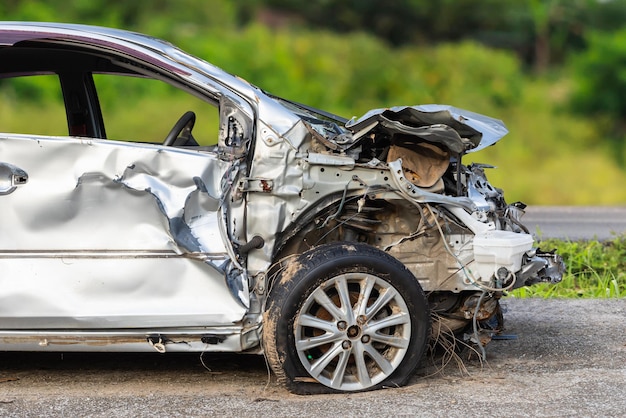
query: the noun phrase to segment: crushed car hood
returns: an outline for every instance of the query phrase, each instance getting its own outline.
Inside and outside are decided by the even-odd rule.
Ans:
[[[403,106],[371,110],[358,119],[353,119],[346,123],[346,128],[353,133],[351,137],[342,136],[338,145],[344,149],[348,149],[362,138],[372,133],[384,131],[393,134],[403,134],[417,137],[427,142],[443,145],[455,154],[463,154],[480,150],[494,144],[509,132],[502,121],[476,113],[447,105],[429,104],[416,106]]]

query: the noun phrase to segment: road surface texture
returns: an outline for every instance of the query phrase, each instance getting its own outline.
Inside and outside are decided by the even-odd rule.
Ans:
[[[204,368],[198,355],[110,354],[0,353],[0,417],[67,416],[115,417],[160,416],[221,416],[225,417],[300,416],[325,417],[388,416],[459,417],[488,416],[527,417],[567,416],[620,417],[626,415],[626,335],[625,331],[626,299],[602,300],[577,300],[505,299],[506,333],[516,339],[492,341],[487,347],[488,362],[481,367],[477,359],[465,361],[466,374],[453,362],[438,372],[428,357],[406,387],[356,394],[297,396],[268,381],[265,363],[260,356],[215,354],[203,356]]]
[[[574,206],[529,206],[522,220],[532,234],[544,239],[551,238],[568,239],[572,240],[589,239],[607,240],[613,238],[617,234],[626,234],[626,206],[578,207]]]

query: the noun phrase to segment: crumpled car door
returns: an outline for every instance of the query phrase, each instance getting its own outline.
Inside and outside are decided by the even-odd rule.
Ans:
[[[212,154],[160,146],[99,140],[0,134],[0,312],[0,329],[100,329],[217,326],[240,321],[246,311],[228,289],[221,266],[229,259],[218,228],[222,177],[231,165]]]

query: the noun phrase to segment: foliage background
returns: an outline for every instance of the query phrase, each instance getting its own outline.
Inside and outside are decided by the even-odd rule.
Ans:
[[[0,4],[0,18],[8,20],[59,21],[117,27],[146,33],[168,40],[193,53],[276,94],[347,116],[358,116],[372,108],[406,104],[445,103],[503,119],[511,133],[495,147],[468,156],[466,161],[486,162],[500,167],[488,174],[493,183],[506,190],[508,201],[522,200],[530,204],[571,205],[626,204],[626,28],[626,0],[391,0],[384,3],[371,0],[251,0],[236,2],[224,0],[3,0]],[[33,123],[11,105],[12,93],[0,87],[0,124],[16,126]],[[151,114],[149,106],[161,106],[161,102],[148,102],[138,91],[136,96],[120,98],[120,118],[133,118],[137,113],[128,110],[141,106],[142,113]],[[32,105],[41,108],[50,98],[34,92]]]

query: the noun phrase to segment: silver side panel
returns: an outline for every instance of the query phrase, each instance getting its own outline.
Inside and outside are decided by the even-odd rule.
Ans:
[[[76,352],[102,351],[113,352],[147,352],[156,351],[161,353],[170,352],[236,352],[247,351],[252,353],[258,352],[259,328],[215,327],[203,329],[156,329],[134,330],[96,331],[75,331],[71,330],[55,331],[0,331],[0,350],[17,351],[53,351]]]
[[[229,259],[218,227],[222,177],[232,167],[209,154],[158,146],[78,139],[3,135],[0,139],[0,164],[18,168],[21,175],[4,181],[14,185],[0,197],[0,329],[89,329],[218,326],[236,323],[244,317],[245,309],[231,294],[225,282],[223,267]]]

